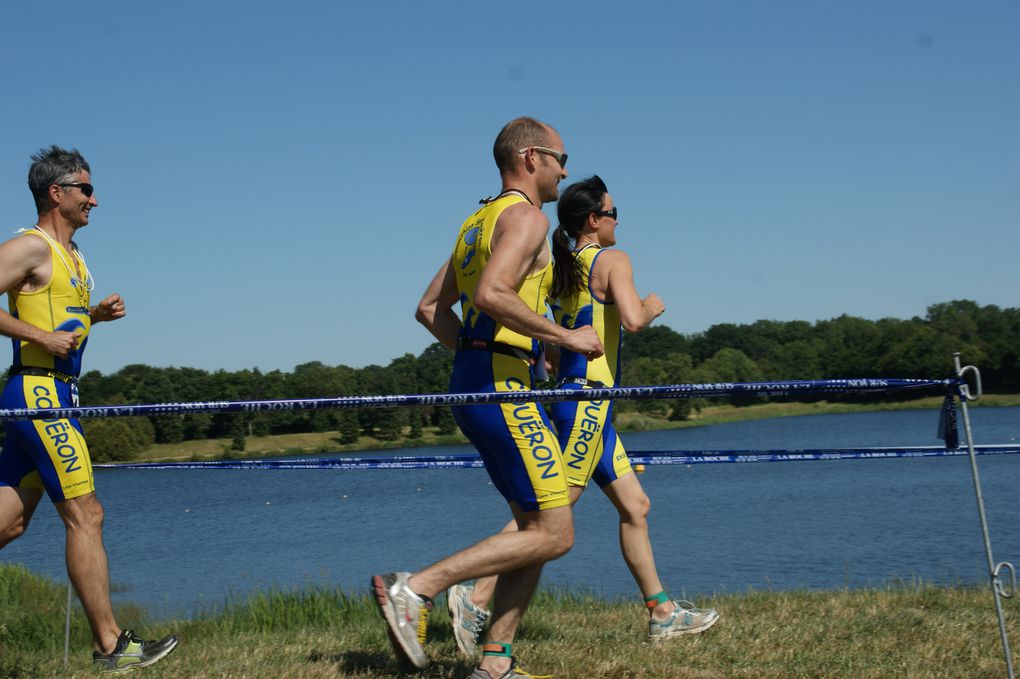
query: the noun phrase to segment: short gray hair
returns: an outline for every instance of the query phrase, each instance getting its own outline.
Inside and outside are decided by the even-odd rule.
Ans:
[[[51,185],[70,182],[75,174],[82,171],[91,172],[89,164],[77,149],[66,150],[52,144],[49,148],[43,148],[37,153],[31,156],[33,161],[28,174],[28,183],[36,205],[37,211],[41,213],[51,207],[48,190]]]

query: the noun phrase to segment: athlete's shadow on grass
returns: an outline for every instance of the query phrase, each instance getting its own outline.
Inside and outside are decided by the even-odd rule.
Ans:
[[[392,657],[379,652],[357,651],[347,651],[336,653],[325,653],[318,650],[312,650],[309,654],[307,659],[308,663],[321,663],[336,664],[339,669],[348,670],[382,670],[387,668],[395,662]]]
[[[336,665],[338,671],[356,673],[368,670],[386,672],[400,671],[422,677],[437,676],[447,677],[454,676],[465,676],[471,673],[476,663],[445,653],[440,649],[447,642],[452,642],[453,636],[449,621],[442,619],[429,619],[427,635],[431,659],[430,667],[420,673],[401,664],[392,651],[351,650],[331,653],[313,649],[306,660],[310,663],[327,663]]]
[[[353,650],[330,654],[314,650],[308,656],[308,663],[327,663],[335,665],[339,672],[359,673],[368,670],[383,672],[397,671],[422,677],[437,676],[447,677],[452,676],[466,676],[473,671],[474,665],[463,660],[448,659],[444,658],[434,659],[426,670],[419,672],[403,667],[394,657],[392,653],[385,653]]]

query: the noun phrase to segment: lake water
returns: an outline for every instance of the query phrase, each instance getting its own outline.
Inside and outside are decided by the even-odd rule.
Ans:
[[[258,589],[334,585],[360,593],[374,572],[417,569],[500,529],[510,514],[483,470],[110,470],[97,470],[97,487],[107,512],[105,538],[117,600],[143,604],[154,617],[186,616]],[[987,583],[987,570],[969,465],[966,457],[650,466],[640,478],[652,501],[651,534],[661,578],[671,595],[690,597],[755,589],[826,589],[878,586],[892,581],[920,579],[938,584]],[[937,410],[798,417],[622,435],[629,450],[791,449],[825,447],[936,445]],[[543,584],[588,590],[606,597],[639,596],[618,549],[616,511],[593,485],[576,508],[576,545],[568,555],[546,567]],[[996,561],[1020,562],[1020,455],[978,457]],[[27,534],[0,552],[0,560],[18,563],[63,583],[63,526],[44,498]],[[977,445],[1020,442],[1020,408],[981,408],[970,411]],[[396,455],[469,452],[466,446],[392,451]]]

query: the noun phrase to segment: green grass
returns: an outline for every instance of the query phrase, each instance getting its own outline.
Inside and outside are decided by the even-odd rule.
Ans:
[[[696,603],[717,607],[723,618],[709,633],[655,645],[645,643],[645,613],[639,600],[607,602],[579,592],[540,592],[524,620],[514,649],[526,669],[564,679],[660,678],[664,679],[755,678],[973,678],[1006,676],[992,595],[987,588],[944,588],[916,583],[897,583],[879,589],[826,592],[750,592],[704,599]],[[122,624],[135,625],[152,636],[172,630],[183,638],[180,647],[169,659],[143,671],[145,677],[330,678],[345,677],[371,679],[402,676],[392,657],[382,621],[368,597],[331,590],[256,593],[243,603],[230,603],[190,621],[146,624],[135,608],[117,611]],[[65,589],[15,566],[0,565],[0,677],[76,677],[99,676],[89,665],[91,644],[86,624],[77,604],[73,612],[71,661],[65,669],[62,662]],[[457,656],[444,606],[440,602],[430,621],[428,649],[434,664],[420,676],[432,679],[466,678],[473,665]],[[1020,642],[1017,598],[1004,601],[1009,632],[1015,645]]]
[[[287,455],[299,455],[380,450],[427,446],[452,445],[466,443],[467,439],[459,433],[448,435],[439,435],[434,428],[426,428],[421,438],[412,439],[406,437],[391,441],[385,441],[361,435],[356,443],[340,444],[340,432],[334,431],[247,437],[244,451],[223,453],[230,448],[231,438],[182,441],[178,443],[156,444],[134,456],[131,461],[217,460],[229,457],[241,459]]]

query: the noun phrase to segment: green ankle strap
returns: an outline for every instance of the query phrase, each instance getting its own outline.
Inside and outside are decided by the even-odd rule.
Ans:
[[[499,642],[487,642],[483,644],[482,651],[483,656],[495,656],[511,658],[512,656],[512,644]]]

